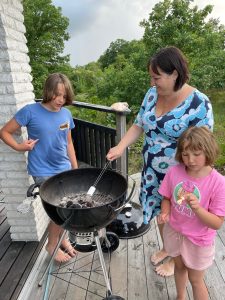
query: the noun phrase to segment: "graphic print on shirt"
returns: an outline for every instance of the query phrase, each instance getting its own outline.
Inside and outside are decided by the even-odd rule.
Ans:
[[[69,129],[69,122],[69,121],[62,124],[59,126],[60,130],[64,130]]]
[[[201,196],[198,188],[193,182],[189,181],[184,181],[179,183],[178,183],[174,189],[173,196],[173,197],[175,204],[175,209],[180,213],[191,218],[195,215],[188,203],[186,202],[185,197],[187,195],[191,193],[194,194],[197,198],[200,203]]]

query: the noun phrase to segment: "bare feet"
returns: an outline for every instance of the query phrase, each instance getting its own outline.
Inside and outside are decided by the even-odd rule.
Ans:
[[[166,251],[162,249],[162,250],[159,251],[153,254],[150,259],[153,265],[156,265],[161,262],[167,257],[168,257],[168,255]]]
[[[157,274],[163,277],[166,277],[174,275],[174,261],[171,257],[169,260],[162,264],[156,267],[155,270]]]
[[[64,250],[59,249],[58,250],[54,258],[54,259],[56,262],[60,262],[60,263],[69,261],[71,258],[71,256],[63,251]],[[50,254],[48,255],[52,255],[55,249],[55,247],[51,247],[50,245],[46,245],[46,251]]]
[[[64,249],[65,253],[69,254],[71,258],[72,257],[76,257],[74,256],[78,253],[77,252],[71,244],[69,240],[68,239],[64,239],[61,244],[61,247]]]

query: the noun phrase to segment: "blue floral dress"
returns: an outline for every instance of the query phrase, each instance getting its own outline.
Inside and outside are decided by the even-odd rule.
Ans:
[[[144,130],[145,136],[143,147],[143,167],[141,181],[141,186],[139,199],[143,208],[144,222],[146,225],[152,218],[160,213],[160,206],[162,198],[158,192],[158,188],[167,171],[168,167],[176,164],[175,158],[176,146],[177,140],[184,130],[191,126],[202,126],[206,125],[210,128],[213,128],[213,116],[211,103],[206,95],[196,90],[191,94],[179,105],[164,115],[156,118],[155,107],[158,95],[156,87],[151,87],[146,94],[139,112],[135,120],[134,124],[140,127]]]

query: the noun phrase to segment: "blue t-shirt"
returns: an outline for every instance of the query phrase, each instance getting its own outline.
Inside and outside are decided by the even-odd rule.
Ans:
[[[41,102],[27,105],[17,112],[14,118],[21,126],[27,127],[28,135],[28,139],[39,139],[34,148],[28,152],[28,173],[33,176],[52,176],[61,172],[71,169],[71,164],[67,153],[68,139],[68,131],[75,127],[71,113],[69,110],[63,107],[60,111],[56,112],[49,111],[41,105]]]

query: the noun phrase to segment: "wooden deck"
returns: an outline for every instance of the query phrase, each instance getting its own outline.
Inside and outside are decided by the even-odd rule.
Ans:
[[[121,239],[119,246],[111,255],[111,259],[105,252],[104,256],[107,267],[110,267],[110,275],[113,294],[122,297],[127,300],[157,300],[176,299],[175,285],[173,276],[165,278],[156,275],[154,268],[151,264],[149,259],[151,254],[158,250],[161,242],[159,237],[159,233],[155,221],[152,221],[150,230],[142,236],[134,239]],[[30,276],[27,280],[19,296],[11,298],[6,295],[7,289],[2,290],[2,284],[0,287],[0,300],[12,300],[16,299],[21,300],[48,300],[96,300],[105,298],[106,289],[104,279],[101,269],[97,251],[85,253],[81,253],[69,263],[62,265],[55,265],[47,281],[47,275],[45,278],[44,283],[41,287],[37,286],[49,260],[44,248],[38,257]],[[216,238],[216,251],[215,260],[213,266],[207,271],[205,279],[211,300],[224,300],[225,278],[225,225],[222,226]],[[8,261],[11,261],[11,273],[9,266],[5,272],[5,265],[7,250],[1,257],[0,266],[1,270],[0,275],[0,283],[3,282],[5,286],[10,287],[15,281],[19,282],[20,276],[16,274],[21,272],[20,268],[22,263],[18,266],[19,259],[15,259],[12,251]],[[187,289],[187,299],[193,299],[190,284]],[[0,244],[0,253],[2,253],[2,244]],[[2,223],[0,228],[2,233]],[[19,255],[14,252],[17,257]],[[46,294],[44,298],[44,291]]]
[[[43,238],[41,242],[12,242],[10,236],[9,226],[7,221],[5,208],[3,203],[0,204],[0,300],[16,300],[18,297],[33,267],[42,248],[44,242],[46,238],[46,234]]]

